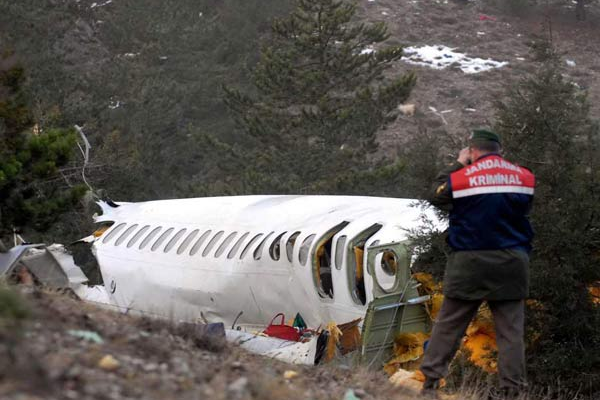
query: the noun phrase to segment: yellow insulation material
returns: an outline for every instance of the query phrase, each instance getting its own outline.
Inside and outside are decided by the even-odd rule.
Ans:
[[[484,304],[480,309],[476,317],[468,327],[462,348],[470,352],[470,361],[487,372],[492,373],[497,371],[497,350],[495,330],[492,315],[488,305]],[[418,332],[417,334],[403,334],[398,336],[394,343],[394,355],[391,361],[386,364],[384,369],[388,374],[392,375],[403,368],[407,368],[411,365],[416,366],[422,358],[423,352],[423,344],[429,336]],[[412,277],[421,284],[419,289],[421,295],[430,294],[431,298],[426,306],[430,316],[434,321],[440,309],[443,301],[442,285],[436,282],[430,274],[422,273],[416,273]]]
[[[382,260],[388,268],[390,273],[396,274],[398,267],[398,266],[395,254],[391,252],[388,251],[383,253],[383,260]]]
[[[338,327],[335,322],[328,322],[326,329],[329,333],[329,336],[327,341],[325,359],[326,362],[333,360],[336,354],[337,346],[343,333]]]
[[[592,303],[598,305],[600,305],[600,281],[598,281],[588,287],[588,290],[590,294]]]
[[[364,274],[363,265],[364,249],[360,247],[356,246],[354,248],[355,259],[356,261],[356,280],[358,280],[362,279]]]
[[[423,355],[424,352],[423,345],[429,336],[421,332],[416,333],[404,333],[397,336],[394,341],[393,353],[394,357],[384,366],[384,370],[390,375],[392,375],[401,368],[407,368],[406,364],[410,362],[419,360]]]

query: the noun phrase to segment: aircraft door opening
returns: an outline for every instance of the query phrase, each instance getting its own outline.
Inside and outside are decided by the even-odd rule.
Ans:
[[[312,260],[313,279],[320,297],[334,299],[334,294],[333,283],[331,270],[332,266],[332,251],[333,237],[350,223],[345,221],[344,221],[328,231],[319,239],[314,249]]]
[[[353,301],[357,304],[361,305],[365,305],[367,300],[364,276],[365,270],[364,259],[365,245],[369,238],[371,237],[382,228],[382,224],[374,224],[368,228],[349,240],[347,247],[347,275],[349,287]]]
[[[404,297],[406,297],[406,290],[410,291],[415,288],[406,287],[411,278],[410,271],[410,252],[405,242],[395,243],[372,245],[367,249],[368,253],[367,258],[367,268],[370,275],[373,279],[373,297],[380,297],[391,293],[402,292]]]

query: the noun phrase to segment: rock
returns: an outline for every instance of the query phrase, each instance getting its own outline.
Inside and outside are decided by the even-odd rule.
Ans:
[[[234,397],[243,397],[243,396],[247,389],[248,385],[248,379],[245,377],[240,377],[229,385],[227,389],[228,392]]]
[[[285,379],[292,379],[298,376],[299,375],[297,371],[291,370],[286,370],[283,375]]]
[[[109,371],[113,371],[119,368],[120,365],[119,361],[109,354],[108,354],[103,357],[102,357],[98,363],[98,367],[104,370]]]
[[[398,108],[403,115],[411,116],[415,116],[414,115],[416,108],[415,104],[401,104],[403,105],[399,105]]]
[[[159,369],[159,365],[155,363],[146,363],[148,364],[144,364],[142,368],[145,372],[151,372],[155,371]]]
[[[235,361],[231,363],[231,366],[230,366],[232,370],[243,370],[245,369],[244,365],[240,362],[239,361]]]

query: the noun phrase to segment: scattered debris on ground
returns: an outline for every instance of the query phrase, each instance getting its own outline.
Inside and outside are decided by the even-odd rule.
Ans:
[[[10,339],[3,332],[0,343],[0,398],[7,400],[25,399],[163,399],[167,398],[190,399],[204,398],[219,399],[286,399],[293,398],[316,399],[342,399],[351,391],[357,399],[385,398],[402,400],[413,398],[414,393],[393,387],[385,373],[332,365],[318,366],[294,366],[275,360],[254,355],[213,336],[195,337],[194,331],[170,323],[108,311],[77,300],[71,295],[28,288],[25,298],[31,317],[24,320],[21,332],[12,331]]]

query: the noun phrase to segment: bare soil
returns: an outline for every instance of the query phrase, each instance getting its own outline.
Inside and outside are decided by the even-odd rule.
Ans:
[[[590,115],[596,119],[600,119],[600,7],[595,3],[587,7],[587,21],[576,21],[574,9],[565,2],[566,6],[549,8],[542,7],[514,14],[501,1],[431,0],[382,0],[368,1],[361,1],[361,15],[365,20],[386,22],[391,36],[388,44],[407,46],[445,45],[474,57],[509,62],[506,67],[474,74],[465,74],[459,69],[450,68],[439,70],[398,62],[390,74],[399,74],[409,71],[417,72],[418,81],[409,101],[417,106],[415,116],[400,115],[380,136],[380,148],[392,157],[399,152],[407,140],[419,134],[419,127],[423,127],[443,144],[459,146],[465,142],[471,129],[484,125],[493,125],[495,108],[494,103],[505,96],[507,86],[516,84],[536,68],[527,45],[535,36],[549,31],[543,25],[550,20],[553,42],[565,59],[564,76],[588,93],[591,108]],[[438,112],[445,111],[442,118],[429,108],[434,107]],[[575,66],[566,66],[566,60],[575,61]],[[481,15],[493,18],[481,20]]]
[[[342,399],[347,389],[353,389],[360,399],[414,399],[414,393],[402,393],[391,385],[383,372],[376,373],[332,366],[295,366],[254,355],[214,338],[198,338],[172,324],[118,313],[98,308],[75,299],[71,296],[37,290],[26,295],[25,299],[32,310],[32,316],[25,324],[19,337],[0,335],[0,400],[67,399],[201,399]],[[68,330],[83,330],[97,333],[104,341],[100,344],[71,335]],[[99,361],[108,355],[112,356],[119,365],[111,368],[102,368]],[[284,371],[295,370],[299,375],[291,379],[284,379]]]

